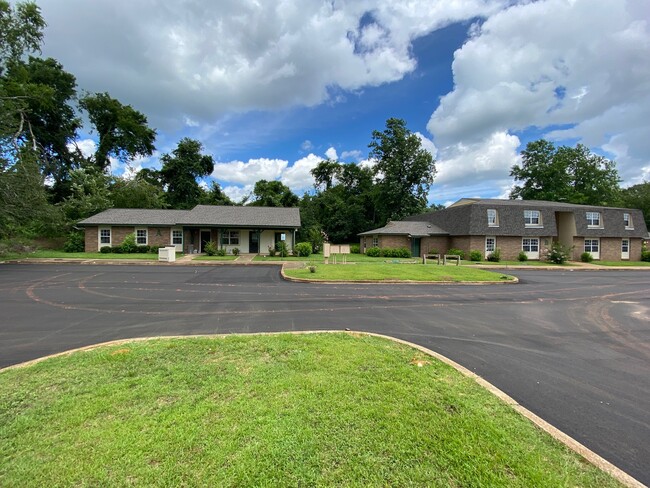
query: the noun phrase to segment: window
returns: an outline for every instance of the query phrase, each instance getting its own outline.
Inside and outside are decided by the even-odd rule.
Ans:
[[[485,250],[486,256],[495,251],[496,247],[496,237],[486,237]]]
[[[628,213],[624,213],[623,216],[625,227],[627,229],[634,229],[633,223],[632,222],[631,215]]]
[[[111,245],[111,229],[109,228],[103,228],[105,229],[100,229],[100,239],[99,244],[100,242],[100,247],[106,245]]]
[[[372,237],[372,247],[378,247],[379,245],[379,239],[376,235]]]
[[[621,248],[622,254],[626,254],[629,253],[629,239],[623,239]]]
[[[587,224],[588,228],[597,228],[601,227],[600,213],[598,212],[586,212],[586,216]]]
[[[183,243],[183,234],[182,230],[177,230],[173,229],[172,232],[172,244],[175,245],[182,245]]]
[[[493,227],[498,227],[498,218],[497,211],[494,209],[489,209],[488,208],[487,213],[488,226]]]
[[[524,210],[524,218],[525,226],[542,226],[540,211],[534,210]]]
[[[539,239],[537,238],[523,238],[522,245],[522,250],[527,253],[535,253],[539,252]]]
[[[239,231],[225,231],[222,235],[222,244],[225,245],[239,245]]]
[[[598,253],[599,251],[599,240],[597,239],[585,239],[584,248],[584,252],[594,253]]]
[[[139,245],[147,245],[147,229],[136,229],[136,244]]]

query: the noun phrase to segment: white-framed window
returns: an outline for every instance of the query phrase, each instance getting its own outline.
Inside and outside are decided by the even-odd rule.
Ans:
[[[600,253],[599,252],[599,239],[585,239],[584,244],[584,252],[588,252],[594,254]]]
[[[624,223],[625,225],[625,229],[629,230],[633,230],[634,228],[631,216],[629,213],[624,213],[623,216]]]
[[[499,227],[497,210],[495,209],[489,209],[488,208],[487,213],[488,226],[493,227]]]
[[[487,256],[496,250],[496,237],[491,236],[487,236],[485,240],[485,255]]]
[[[146,228],[139,228],[141,229],[136,229],[136,233],[135,231],[136,237],[136,244],[139,245],[147,245],[148,241],[148,232]]]
[[[171,243],[174,245],[183,245],[183,231],[179,229],[172,229],[171,234]]]
[[[111,244],[111,229],[109,228],[100,228],[99,231],[99,247],[108,246],[112,245]]]
[[[372,247],[379,247],[379,237],[377,235],[373,235],[375,236],[372,236]]]
[[[527,253],[538,253],[539,251],[539,238],[523,238],[522,241],[522,250]]]
[[[623,254],[629,254],[629,239],[623,239],[622,241],[621,250]]]
[[[600,228],[601,226],[601,220],[600,213],[598,212],[586,212],[586,216],[587,224],[588,228]]]
[[[224,231],[222,235],[222,245],[239,245],[239,242],[240,232],[236,230],[231,230],[227,231]]]
[[[530,227],[538,227],[542,226],[541,213],[537,210],[524,210],[524,220],[525,226]]]

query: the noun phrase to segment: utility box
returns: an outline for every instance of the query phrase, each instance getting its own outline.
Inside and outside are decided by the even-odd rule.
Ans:
[[[159,261],[170,262],[175,262],[176,250],[175,246],[170,246],[164,247],[159,248],[158,253],[158,257]]]

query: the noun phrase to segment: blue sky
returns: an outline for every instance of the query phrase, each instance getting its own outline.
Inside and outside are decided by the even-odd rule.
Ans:
[[[513,183],[507,174],[527,142],[544,136],[561,144],[582,143],[616,161],[624,186],[650,179],[650,0],[541,0],[537,1],[483,0],[434,1],[428,0],[283,1],[223,0],[212,5],[199,0],[131,2],[124,0],[39,0],[47,25],[43,54],[57,59],[76,77],[80,90],[106,92],[146,114],[152,126],[158,129],[157,152],[152,158],[133,161],[128,169],[116,162],[112,169],[117,175],[159,165],[158,156],[172,150],[185,135],[200,140],[217,162],[213,176],[235,201],[248,194],[257,179],[278,179],[299,195],[314,188],[309,170],[327,156],[366,165],[372,130],[382,130],[388,117],[403,118],[437,159],[438,174],[430,192],[431,203],[447,203],[462,197],[505,197]],[[94,134],[80,133],[79,146],[93,149]]]

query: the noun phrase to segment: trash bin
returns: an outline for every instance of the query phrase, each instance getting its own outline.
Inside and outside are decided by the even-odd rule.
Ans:
[[[168,246],[170,247],[165,247],[159,248],[158,253],[159,257],[159,261],[171,262],[175,262],[175,253],[176,249],[175,246]]]

